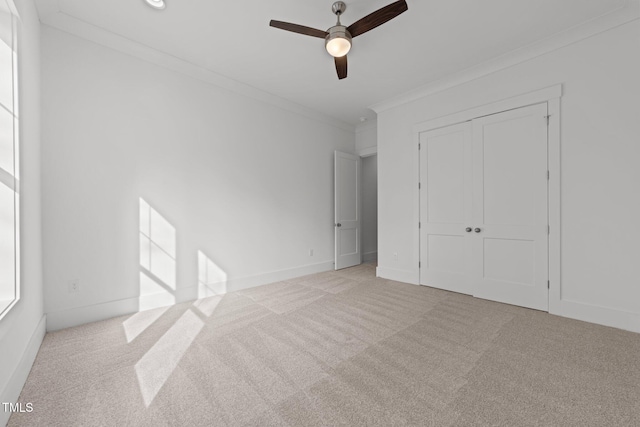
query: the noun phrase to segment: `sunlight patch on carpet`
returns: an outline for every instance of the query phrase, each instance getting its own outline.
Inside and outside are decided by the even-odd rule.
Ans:
[[[123,322],[123,326],[128,344],[130,343],[150,326],[167,311],[171,307],[167,306],[150,310],[138,312],[127,319]]]
[[[191,310],[187,310],[176,322],[148,351],[135,366],[141,393],[146,406],[148,408],[162,387],[174,371],[182,357],[202,328],[205,324]]]

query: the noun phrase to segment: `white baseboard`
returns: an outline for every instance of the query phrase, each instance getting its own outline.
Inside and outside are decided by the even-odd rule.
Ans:
[[[311,274],[333,270],[335,265],[332,260],[314,264],[310,264],[298,267],[282,270],[267,272],[256,275],[237,278],[232,278],[223,283],[218,283],[206,286],[219,289],[226,286],[226,292],[231,292],[244,289],[294,278]]]
[[[378,255],[377,251],[371,251],[373,252],[368,252],[363,254],[363,262],[367,263],[368,262],[378,261],[377,260],[377,255]]]
[[[395,269],[386,267],[382,267],[378,266],[376,270],[376,275],[382,278],[406,283],[418,285],[419,284],[418,277],[418,273],[415,271],[411,271]]]
[[[323,262],[250,276],[229,279],[223,282],[177,289],[175,296],[167,293],[161,293],[111,301],[64,310],[47,313],[47,321],[46,328],[48,332],[66,328],[155,308],[171,305],[213,295],[217,295],[289,279],[301,276],[332,270],[334,261]]]
[[[583,321],[616,328],[633,332],[640,333],[640,313],[630,312],[612,308],[565,300],[551,302],[549,313],[551,314]],[[376,271],[376,275],[382,278],[412,284],[418,284],[418,274],[413,271],[402,270],[379,266]]]
[[[132,313],[138,311],[139,303],[139,297],[113,301],[74,308],[71,309],[47,313],[47,331],[53,331],[109,318]]]
[[[124,315],[156,308],[168,306],[196,299],[199,297],[198,287],[181,288],[176,290],[174,294],[167,292],[163,292],[146,295],[142,295],[126,299],[116,300],[47,313],[47,331],[53,331]]]
[[[46,332],[46,315],[43,315],[38,324],[34,330],[21,359],[0,396],[0,402],[9,402],[14,403],[18,402],[19,397],[37,355]],[[5,412],[3,408],[0,408],[0,426],[5,426],[10,418],[10,412]]]
[[[636,313],[588,304],[565,300],[561,300],[557,305],[558,309],[550,310],[550,314],[553,314],[574,319],[616,328],[638,333],[640,333],[640,313]]]

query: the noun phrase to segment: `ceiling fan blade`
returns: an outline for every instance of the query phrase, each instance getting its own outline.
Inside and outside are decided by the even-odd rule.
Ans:
[[[342,56],[344,57],[335,57],[335,63],[337,74],[339,79],[343,79],[347,77],[347,55]]]
[[[381,25],[408,10],[407,4],[405,0],[399,0],[384,7],[370,14],[350,25],[347,29],[353,38],[371,30]]]
[[[323,39],[329,34],[325,31],[324,31],[304,26],[275,20],[271,20],[269,26],[297,33],[314,37],[323,38]]]

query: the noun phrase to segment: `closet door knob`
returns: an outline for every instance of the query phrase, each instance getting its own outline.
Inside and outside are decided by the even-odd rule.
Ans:
[[[465,230],[467,231],[465,232],[471,232],[472,230],[472,228],[471,227],[467,227]]]
[[[476,228],[473,230],[477,233],[480,233],[481,231],[481,229],[480,228]]]

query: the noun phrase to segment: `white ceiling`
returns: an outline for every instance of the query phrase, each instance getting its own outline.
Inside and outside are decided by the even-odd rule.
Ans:
[[[625,5],[626,0],[408,0],[408,11],[385,24],[355,39],[348,57],[349,74],[347,79],[338,80],[332,59],[324,49],[324,40],[268,27],[270,19],[291,22],[324,30],[335,24],[335,17],[331,11],[332,0],[253,0],[231,1],[201,0],[166,0],[167,6],[163,11],[153,10],[140,0],[37,0],[41,21],[70,32],[81,27],[70,22],[111,32],[234,80],[348,123],[358,125],[360,117],[371,118],[375,116],[367,107],[541,41],[576,26],[611,12]],[[347,9],[342,18],[343,24],[348,25],[393,0],[347,0]]]

